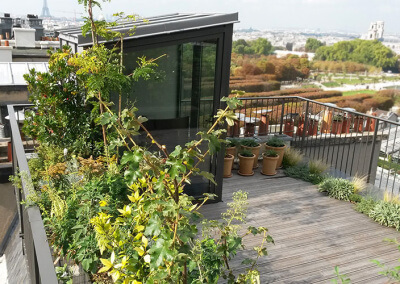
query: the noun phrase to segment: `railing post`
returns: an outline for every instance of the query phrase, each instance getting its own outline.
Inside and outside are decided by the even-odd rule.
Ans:
[[[303,129],[301,144],[301,150],[303,150],[305,138],[308,130],[308,124],[309,108],[309,101],[306,101],[306,106],[304,122]]]
[[[281,117],[280,124],[280,129],[279,134],[282,135],[283,131],[283,121],[284,113],[285,101],[283,98],[282,103]]]
[[[376,119],[374,132],[372,144],[371,151],[370,159],[369,164],[367,180],[367,183],[371,183],[370,182],[372,167],[373,159],[375,152],[375,146],[377,138],[377,136],[379,125],[379,121],[376,117],[375,119]]]

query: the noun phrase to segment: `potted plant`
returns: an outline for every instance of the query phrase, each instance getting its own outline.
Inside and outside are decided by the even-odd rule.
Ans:
[[[239,169],[238,174],[244,176],[250,176],[254,175],[253,167],[255,155],[251,151],[244,149],[238,154],[239,160]]]
[[[263,154],[263,160],[262,169],[261,173],[265,175],[271,176],[272,175],[276,175],[276,170],[279,157],[278,153],[274,150],[268,150],[264,153]]]
[[[342,132],[343,133],[347,134],[350,133],[350,126],[351,116],[350,114],[346,114],[348,115],[343,117]]]
[[[335,115],[333,118],[332,124],[332,128],[331,133],[334,134],[340,134],[342,133],[343,121],[343,116],[341,115]]]
[[[242,149],[251,151],[255,156],[254,159],[253,164],[253,168],[257,168],[258,166],[258,159],[261,146],[261,144],[260,144],[253,139],[242,139],[240,143],[242,147]]]
[[[227,140],[227,144],[225,150],[225,154],[227,155],[229,154],[234,156],[235,158],[236,154],[236,147],[239,143],[240,142],[236,139],[232,138],[228,138]]]
[[[226,154],[224,158],[224,164],[223,177],[226,178],[232,177],[232,170],[234,158],[235,157],[231,154]]]
[[[354,119],[354,130],[355,132],[359,132],[359,133],[363,132],[364,119],[363,116],[355,116]]]
[[[310,118],[308,122],[308,131],[307,135],[313,136],[317,135],[318,131],[318,123],[319,123],[317,119],[314,119]]]
[[[281,167],[283,158],[284,152],[286,146],[283,140],[275,136],[274,136],[267,141],[265,145],[267,151],[268,150],[273,150],[277,152],[279,156],[278,162],[277,163],[276,168],[280,168]]]

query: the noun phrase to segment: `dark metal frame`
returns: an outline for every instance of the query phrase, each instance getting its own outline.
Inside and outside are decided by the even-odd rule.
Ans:
[[[13,169],[14,175],[19,170],[21,177],[22,189],[16,188],[17,195],[16,195],[21,228],[20,235],[22,239],[23,251],[26,256],[27,260],[30,281],[33,283],[58,283],[54,268],[52,256],[40,211],[37,206],[28,206],[21,201],[26,201],[30,194],[32,187],[32,182],[27,160],[25,154],[25,150],[22,141],[17,119],[13,114],[18,111],[31,105],[8,105],[8,111],[10,119],[12,149]]]

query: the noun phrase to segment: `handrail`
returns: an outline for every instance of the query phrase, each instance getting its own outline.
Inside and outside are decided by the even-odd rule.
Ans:
[[[386,122],[400,126],[400,123],[381,118],[367,114],[358,112],[350,111],[344,108],[341,108],[336,106],[328,105],[324,103],[309,99],[298,96],[274,96],[272,97],[253,97],[239,98],[237,99],[245,101],[248,100],[265,100],[270,99],[268,100],[275,99],[273,100],[284,99],[299,99],[304,101],[313,102],[311,103],[331,108],[341,111],[353,114],[360,116],[364,116],[368,118],[371,118]]]
[[[58,283],[58,282],[54,268],[53,260],[43,222],[39,208],[36,206],[24,207],[28,218],[27,222],[30,224],[35,256],[28,256],[28,258],[33,258],[36,263],[29,263],[29,265],[37,265],[36,271],[38,275],[30,275],[31,279],[33,283],[40,279],[40,283]],[[32,183],[32,181],[19,130],[18,123],[14,115],[9,115],[13,147],[13,152],[16,156],[16,158],[20,172],[25,174],[21,176],[23,195],[24,193],[25,200],[30,196],[29,188]],[[14,105],[8,105],[7,108],[9,114],[14,113]],[[28,105],[16,105],[19,106],[30,106]],[[18,213],[23,214],[23,211]]]

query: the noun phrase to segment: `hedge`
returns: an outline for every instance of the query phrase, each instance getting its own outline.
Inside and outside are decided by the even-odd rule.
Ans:
[[[265,97],[284,96],[295,96],[302,93],[305,93],[318,92],[322,90],[318,88],[301,88],[299,89],[289,89],[281,90],[266,92],[250,92],[246,93],[240,97]]]
[[[301,97],[313,100],[323,99],[330,100],[327,98],[337,97],[342,95],[343,94],[339,91],[317,91],[319,92],[315,92],[298,94],[299,97]]]
[[[248,82],[242,83],[236,83],[230,84],[230,91],[234,90],[238,90],[248,92],[266,92],[275,90],[279,90],[281,85],[280,82],[276,81],[271,81],[263,82],[259,81],[261,82],[252,82],[246,83]]]

